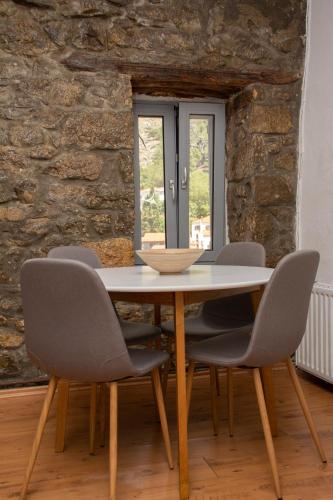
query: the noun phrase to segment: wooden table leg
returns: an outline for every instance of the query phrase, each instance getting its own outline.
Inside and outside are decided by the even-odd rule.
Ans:
[[[57,404],[56,417],[56,425],[55,448],[55,452],[64,452],[65,442],[66,425],[68,408],[69,394],[70,382],[67,380],[61,379],[58,384],[57,392],[58,392]]]
[[[178,428],[179,463],[179,492],[180,500],[187,500],[189,496],[188,458],[187,415],[186,380],[185,351],[184,311],[184,296],[182,292],[176,292],[174,305],[175,321],[176,363],[177,385],[177,406]]]
[[[276,413],[275,396],[274,389],[272,371],[272,366],[268,366],[260,369],[261,376],[264,392],[266,404],[267,411],[269,419],[272,434],[275,438],[278,434],[277,420]],[[264,292],[264,286],[261,286],[259,290],[251,293],[252,304],[254,313],[256,314],[259,307],[260,301],[262,296]]]

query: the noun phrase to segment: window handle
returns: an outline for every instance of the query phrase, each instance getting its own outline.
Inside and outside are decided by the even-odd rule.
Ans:
[[[187,187],[187,167],[184,167],[184,174],[183,178],[181,182],[181,187],[182,189],[186,189]]]
[[[170,179],[169,182],[169,190],[173,191],[172,192],[172,200],[175,201],[175,181],[172,179]]]

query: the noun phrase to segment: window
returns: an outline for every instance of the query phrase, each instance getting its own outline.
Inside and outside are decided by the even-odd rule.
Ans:
[[[135,104],[135,185],[136,209],[135,248],[202,248],[206,251],[201,260],[214,261],[225,241],[224,228],[224,162],[225,120],[223,104],[179,102],[162,104],[146,103]]]

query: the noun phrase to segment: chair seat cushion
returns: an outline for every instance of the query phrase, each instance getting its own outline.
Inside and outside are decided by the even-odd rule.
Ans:
[[[161,332],[160,328],[151,324],[127,321],[120,319],[120,324],[126,343],[131,344],[137,343],[138,344],[143,343],[150,339],[160,336]]]
[[[219,317],[219,321],[210,321],[205,318],[200,313],[199,315],[187,318],[185,321],[185,334],[192,340],[201,340],[217,336],[230,331],[238,332],[244,332],[249,333],[252,329],[252,323],[248,323],[240,319],[233,319],[227,318],[223,320]],[[161,326],[163,333],[170,335],[174,335],[174,320],[163,323]]]
[[[144,349],[136,349],[130,348],[128,351],[133,365],[136,371],[136,376],[140,376],[149,373],[152,369],[160,366],[166,362],[170,355],[166,352],[158,350]]]
[[[237,332],[231,331],[210,339],[208,339],[188,345],[187,350],[188,359],[209,365],[230,366],[239,366],[243,357],[247,350],[250,339],[250,334],[246,332]]]

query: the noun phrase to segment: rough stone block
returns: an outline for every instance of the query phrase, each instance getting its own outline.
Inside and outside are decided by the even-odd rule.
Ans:
[[[266,247],[268,242],[272,239],[277,228],[274,218],[271,213],[267,210],[257,208],[253,210],[250,216],[253,238],[258,242],[262,244]]]
[[[14,146],[34,146],[42,144],[44,141],[44,136],[43,132],[40,127],[31,126],[17,125],[11,129],[10,133],[10,137],[11,141]]]
[[[26,213],[24,209],[17,207],[12,206],[14,207],[0,207],[0,220],[6,220],[10,222],[20,221],[25,219],[26,215]]]
[[[288,178],[281,176],[256,176],[253,181],[255,202],[260,206],[282,204],[292,204],[295,200],[295,190],[292,181]]]
[[[0,325],[1,327],[6,326],[7,326],[8,322],[7,318],[5,316],[1,315],[0,316]]]
[[[115,179],[119,179],[124,183],[133,185],[134,179],[134,168],[133,153],[132,151],[122,150],[123,151],[107,152],[104,154],[105,168],[105,179],[109,182],[115,183]]]
[[[274,157],[273,166],[274,168],[284,170],[291,172],[295,171],[296,167],[296,155],[295,151],[284,151],[275,158]]]
[[[101,173],[103,165],[103,161],[102,158],[95,154],[69,153],[65,153],[62,157],[58,159],[48,167],[47,172],[62,179],[71,179],[94,180],[98,179]]]
[[[82,205],[90,209],[118,209],[119,207],[126,208],[130,208],[134,209],[134,187],[131,185],[111,185],[108,183],[102,183],[100,184],[90,185],[82,192],[80,202]]]
[[[20,375],[20,370],[19,366],[16,361],[15,356],[12,356],[10,352],[9,353],[7,349],[2,349],[1,355],[0,358],[0,377],[4,377],[8,378],[12,376],[19,375]]]
[[[41,26],[32,20],[30,16],[23,13],[16,16],[4,17],[0,19],[0,46],[5,52],[15,54],[13,55],[35,56],[40,55],[52,49],[52,44],[45,33],[43,31]]]
[[[129,237],[134,237],[135,214],[131,207],[126,210],[126,209],[118,211],[114,221],[113,228],[115,234],[119,236],[120,235],[125,235]]]
[[[51,87],[50,96],[50,103],[65,106],[72,106],[80,102],[80,99],[82,95],[82,88],[78,83],[58,80],[53,83]]]
[[[29,179],[29,172],[26,173],[26,178],[21,179],[16,182],[14,188],[16,197],[20,202],[28,204],[32,204],[36,200],[38,192],[38,188],[36,180]]]
[[[7,185],[8,178],[6,176],[2,176],[0,187],[0,203],[3,203],[16,199],[16,196],[12,186],[9,182]]]
[[[101,213],[92,216],[91,221],[95,230],[98,234],[103,235],[108,233],[112,233],[114,228],[114,221],[115,217],[113,217],[113,215],[105,213]]]
[[[91,149],[95,148],[106,149],[110,149],[133,148],[133,126],[131,113],[127,112],[112,113],[112,112],[79,112],[74,115],[68,117],[65,121],[62,131],[61,144],[64,146],[71,145],[75,145],[79,146],[83,149]]]
[[[61,9],[62,15],[75,18],[80,17],[97,17],[110,15],[115,14],[119,14],[120,12],[118,5],[125,5],[129,0],[114,0],[110,1],[104,0],[58,0],[58,3]]]
[[[132,110],[132,88],[130,78],[128,75],[123,75],[113,72],[108,72],[107,76],[91,75],[78,76],[76,79],[86,87],[85,91],[84,103],[91,107],[103,108],[108,108],[113,111],[118,110]]]
[[[102,262],[103,266],[115,267],[130,266],[134,264],[134,257],[133,244],[131,239],[125,238],[110,238],[112,239],[103,240],[95,242],[88,242],[83,245],[94,250],[98,255]]]
[[[21,299],[18,293],[17,288],[15,291],[15,285],[10,287],[6,287],[7,295],[0,294],[0,309],[4,315],[8,317],[8,315],[15,316],[19,312],[21,312]],[[3,290],[0,291],[3,292]]]
[[[84,197],[85,190],[83,186],[75,184],[67,184],[63,183],[59,184],[50,185],[48,192],[48,199],[53,202],[62,207],[64,203],[68,204],[75,203],[79,203],[81,198]]]
[[[227,176],[229,180],[241,180],[248,177],[265,172],[268,167],[268,151],[263,136],[259,135],[251,135],[241,140],[237,139],[237,146],[230,152],[233,153],[233,157],[229,158]]]
[[[72,28],[70,34],[71,42],[73,46],[79,49],[94,51],[102,51],[106,49],[108,41],[107,39],[105,21],[102,19],[96,20],[92,19],[88,19],[80,20],[76,19],[72,23]]]
[[[85,215],[87,214],[82,214],[76,210],[74,214],[69,210],[67,208],[66,213],[62,213],[62,215],[57,217],[57,228],[61,234],[70,239],[70,241],[76,244],[80,241],[84,241],[94,236],[90,230],[89,218]]]
[[[57,151],[53,146],[49,145],[41,145],[31,148],[29,151],[29,157],[34,159],[41,160],[48,160],[52,158],[56,155]]]
[[[26,78],[19,81],[15,84],[17,97],[19,101],[20,106],[40,107],[41,104],[48,104],[53,106],[57,105],[64,106],[71,106],[79,103],[82,92],[82,88],[78,83],[74,82],[72,77],[70,77],[66,80],[56,75],[50,76],[42,74],[44,76]],[[51,115],[53,110],[47,110]]]
[[[10,141],[9,135],[9,131],[8,129],[4,127],[0,127],[0,146],[4,146],[9,145]]]
[[[51,224],[49,219],[45,217],[39,217],[41,218],[28,219],[22,228],[22,232],[28,235],[39,237],[43,237],[44,236],[49,232],[51,228]]]
[[[293,127],[293,123],[291,113],[289,108],[285,106],[253,105],[250,112],[248,128],[250,133],[261,133],[268,134],[266,133],[283,134],[288,133]]]
[[[19,347],[23,344],[24,340],[24,336],[16,334],[15,332],[4,329],[0,329],[0,348],[10,349]]]

